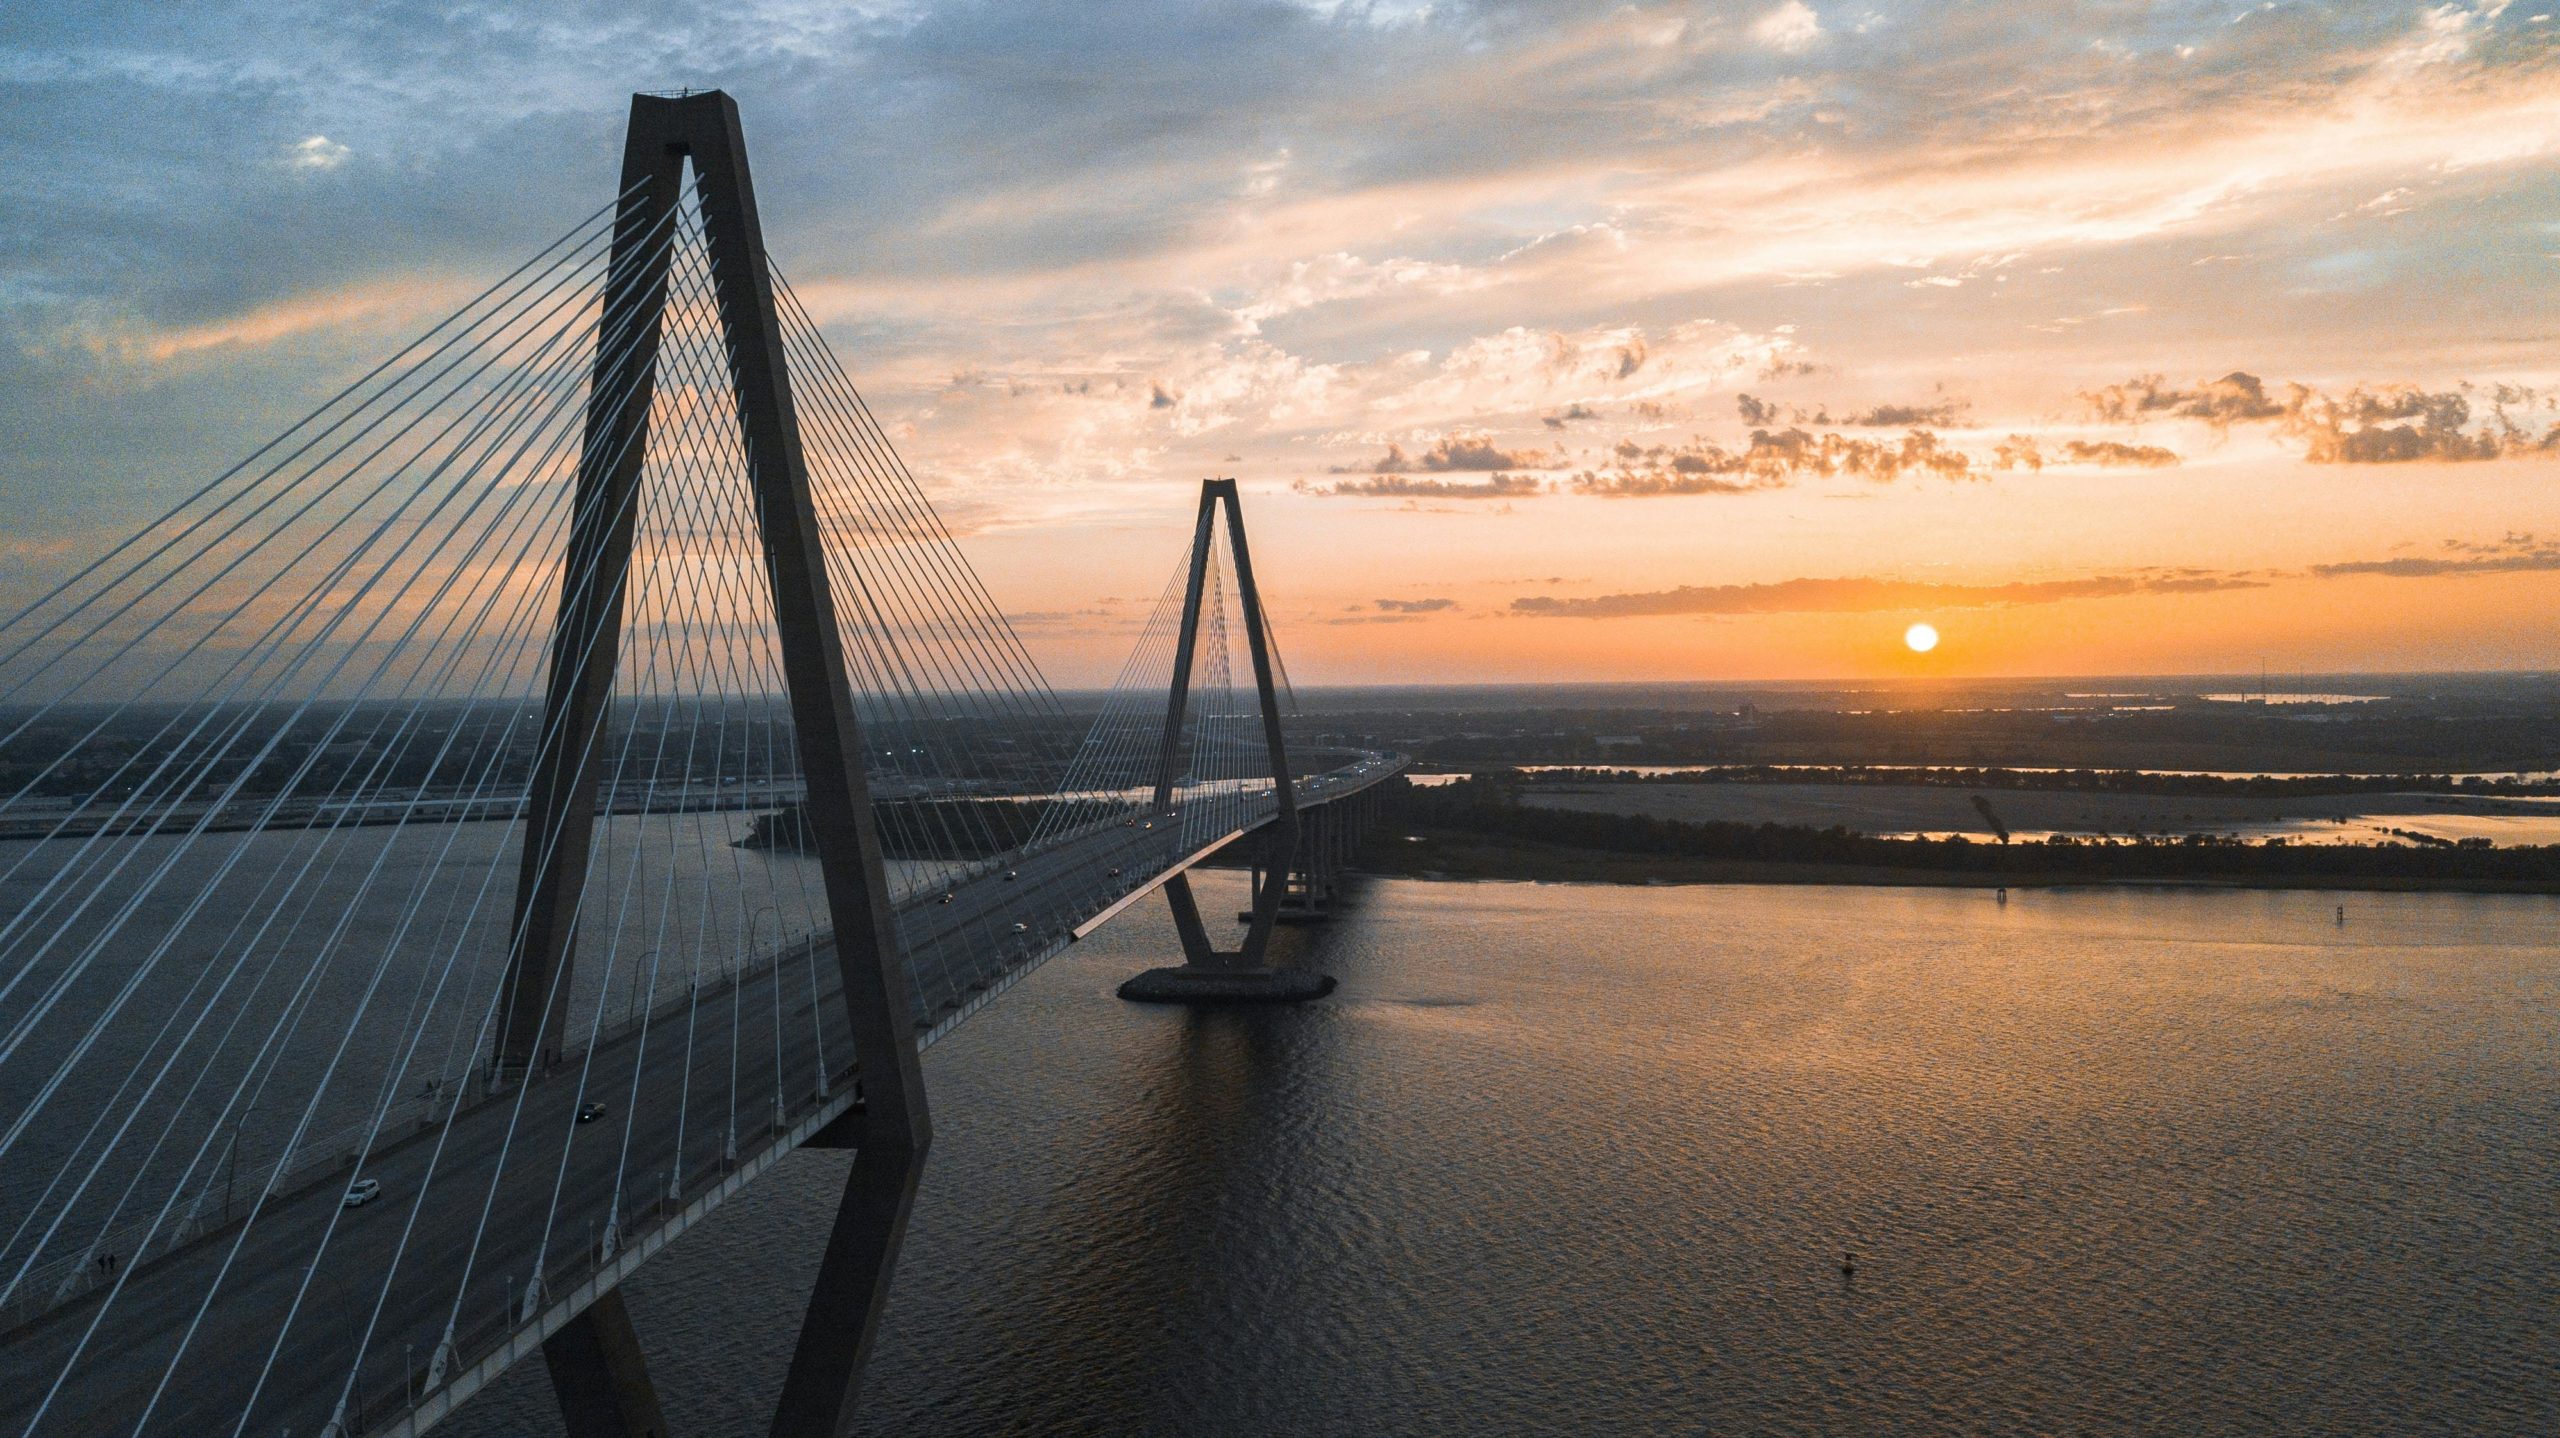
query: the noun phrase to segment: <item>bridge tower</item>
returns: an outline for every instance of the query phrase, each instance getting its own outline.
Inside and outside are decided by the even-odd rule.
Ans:
[[[1182,965],[1148,970],[1123,983],[1117,992],[1125,999],[1154,1002],[1213,1002],[1300,1001],[1321,997],[1335,988],[1333,977],[1301,969],[1272,967],[1267,961],[1268,939],[1292,893],[1291,874],[1298,868],[1304,831],[1283,731],[1267,623],[1252,568],[1235,479],[1204,480],[1197,513],[1153,800],[1159,815],[1172,806],[1178,758],[1218,517],[1223,509],[1277,810],[1272,823],[1246,841],[1260,847],[1252,865],[1251,908],[1239,917],[1248,927],[1240,948],[1222,952],[1211,942],[1186,873],[1176,872],[1163,885],[1186,957]],[[1329,836],[1337,823],[1328,816],[1318,823]],[[1303,909],[1307,890],[1297,891]]]
[[[809,1144],[856,1151],[773,1422],[775,1435],[834,1435],[846,1430],[931,1136],[909,1016],[912,1012],[839,630],[736,104],[725,92],[634,96],[564,577],[550,657],[544,738],[535,763],[492,1085],[514,1083],[561,1061],[579,902],[595,825],[602,729],[614,682],[637,507],[629,502],[647,458],[656,359],[668,301],[669,248],[658,243],[682,200],[689,165],[712,272],[796,740],[809,793],[802,811],[819,861],[842,989],[861,1069],[861,1103]],[[572,1438],[641,1438],[668,1432],[624,1307],[611,1291],[544,1341],[544,1354]]]

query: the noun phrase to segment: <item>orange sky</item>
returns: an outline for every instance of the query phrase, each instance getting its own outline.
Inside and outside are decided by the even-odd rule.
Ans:
[[[754,4],[703,17],[707,74],[637,76],[593,35],[453,35],[431,54],[324,45],[327,76],[285,99],[198,62],[223,55],[246,77],[298,47],[245,13],[35,39],[17,99],[87,116],[44,132],[32,193],[47,218],[0,276],[0,414],[22,437],[0,468],[20,519],[0,579],[27,584],[152,512],[211,456],[237,454],[605,192],[624,93],[643,82],[724,84],[742,99],[773,251],[1056,683],[1107,678],[1180,551],[1199,477],[1241,478],[1270,603],[1300,681],[1693,679],[2560,666],[2560,376],[2551,357],[2560,230],[2560,86],[2552,15],[2505,2],[2345,7],[2246,4],[1985,6],[1371,4],[963,7],[897,0],[825,18]],[[1927,657],[1898,644],[1915,618],[1946,635]],[[181,121],[217,101],[238,116],[220,135]]]

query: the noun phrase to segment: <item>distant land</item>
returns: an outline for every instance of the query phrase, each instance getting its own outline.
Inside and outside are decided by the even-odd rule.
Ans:
[[[1829,785],[1842,804],[1843,820],[1827,826],[1660,816],[1714,788],[1749,794],[1748,786],[1672,784],[1540,784],[1535,776],[1496,771],[1445,784],[1408,787],[1360,857],[1367,872],[1430,879],[1497,879],[1617,883],[1806,883],[2005,887],[2125,883],[2297,888],[2400,889],[2560,893],[2560,843],[2494,844],[2484,838],[2446,841],[2417,833],[2370,843],[2304,843],[2285,836],[2239,839],[2197,824],[2186,831],[2081,836],[2057,831],[2031,841],[1964,834],[1878,835],[1859,828],[1851,804],[1895,791],[1885,785]],[[2073,790],[2038,789],[2035,800],[2072,802]],[[1593,804],[1594,798],[1668,802]]]
[[[2384,674],[2322,673],[1880,682],[1872,684],[1696,684],[1314,688],[1298,691],[1296,733],[1410,752],[1426,771],[1531,764],[1910,764],[2302,774],[2536,773],[2560,769],[2560,674],[2534,673]]]

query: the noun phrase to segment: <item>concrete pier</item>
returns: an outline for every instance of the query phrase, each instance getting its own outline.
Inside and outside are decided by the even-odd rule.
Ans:
[[[1337,982],[1332,976],[1305,970],[1264,967],[1226,967],[1203,965],[1183,965],[1150,969],[1122,983],[1116,993],[1124,1000],[1154,1003],[1215,1004],[1302,1002],[1323,997],[1333,992]]]

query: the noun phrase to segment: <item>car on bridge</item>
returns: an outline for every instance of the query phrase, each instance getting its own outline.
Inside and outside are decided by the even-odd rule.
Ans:
[[[357,1180],[348,1190],[342,1199],[342,1207],[351,1209],[366,1205],[380,1196],[383,1187],[380,1181],[371,1178]]]

